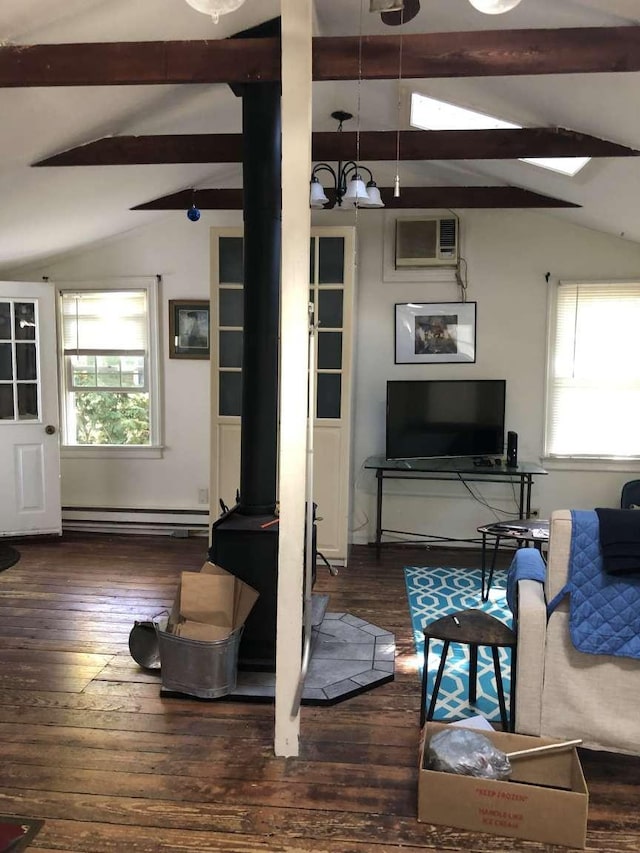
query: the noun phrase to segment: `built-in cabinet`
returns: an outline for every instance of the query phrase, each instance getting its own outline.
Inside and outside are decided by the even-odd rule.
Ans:
[[[314,496],[318,517],[318,549],[329,561],[346,563],[349,533],[351,417],[353,345],[353,315],[355,268],[355,230],[350,227],[316,227],[310,233],[309,298],[314,307],[316,324],[314,450]],[[230,507],[235,504],[240,480],[240,431],[242,396],[243,295],[243,245],[242,228],[212,228],[211,233],[211,368],[212,390],[210,497],[213,517],[217,517],[222,503]]]

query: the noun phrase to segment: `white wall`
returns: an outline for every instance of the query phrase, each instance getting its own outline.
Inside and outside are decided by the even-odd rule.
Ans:
[[[159,303],[161,322],[160,346],[163,405],[163,454],[161,459],[62,459],[62,506],[121,507],[172,509],[207,509],[198,503],[199,489],[209,489],[209,360],[168,359],[168,301],[177,298],[209,299],[210,289],[209,250],[210,227],[215,224],[242,224],[242,213],[203,213],[200,222],[191,223],[183,212],[174,212],[156,222],[90,248],[39,267],[20,271],[20,279],[36,279],[45,274],[52,281],[97,279],[105,277],[161,274],[162,280]]]
[[[384,452],[384,404],[387,378],[505,378],[507,382],[506,426],[519,434],[519,458],[539,463],[542,450],[543,396],[546,337],[547,271],[552,285],[559,279],[630,278],[640,276],[640,245],[574,226],[541,211],[461,211],[461,248],[468,265],[468,300],[477,302],[477,359],[475,364],[394,365],[394,303],[412,301],[457,301],[460,295],[451,274],[408,274],[412,281],[383,281],[383,242],[393,212],[359,211],[357,220],[358,242],[355,402],[352,536],[357,543],[373,538],[375,514],[375,480],[372,472],[360,469],[365,457]],[[197,508],[198,490],[207,487],[209,451],[209,361],[169,360],[167,346],[167,301],[174,298],[209,298],[209,226],[242,224],[242,213],[203,212],[200,222],[190,223],[183,212],[174,212],[156,222],[82,252],[20,273],[18,278],[83,279],[105,276],[162,274],[161,297],[165,451],[161,460],[106,461],[63,460],[63,504],[68,505]],[[389,482],[386,487],[384,526],[436,535],[466,538],[474,536],[476,525],[494,520],[494,513],[471,498],[460,483]],[[616,505],[622,483],[635,475],[627,465],[611,470],[554,470],[535,483],[532,503],[545,517],[553,508]],[[506,485],[470,484],[486,501],[507,510],[514,510],[514,492]],[[353,223],[353,214],[322,212],[314,215],[314,224]]]
[[[506,428],[519,434],[519,459],[541,464],[548,289],[560,279],[632,278],[640,276],[640,245],[578,227],[538,211],[461,211],[462,252],[468,263],[468,300],[477,302],[477,343],[475,364],[394,365],[394,303],[457,301],[460,295],[454,280],[435,281],[433,271],[426,274],[430,281],[381,281],[381,246],[388,228],[380,215],[374,221],[362,212],[359,227],[359,290],[356,314],[358,322],[354,471],[355,493],[353,526],[354,541],[371,541],[375,530],[375,472],[360,469],[367,456],[384,453],[384,410],[387,379],[502,378],[507,379]],[[391,481],[385,483],[383,527],[463,539],[475,536],[477,525],[494,521],[497,515],[470,496],[461,483]],[[627,464],[609,470],[551,470],[534,484],[532,504],[545,517],[555,508],[592,508],[597,505],[616,506],[622,482],[635,476]],[[508,485],[470,483],[471,487],[492,505],[508,511],[515,511],[514,490]],[[544,278],[550,272],[549,286]]]

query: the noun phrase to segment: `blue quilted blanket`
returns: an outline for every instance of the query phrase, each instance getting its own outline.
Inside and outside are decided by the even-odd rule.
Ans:
[[[569,579],[567,584],[548,606],[549,614],[566,594],[570,594],[569,629],[573,644],[579,651],[591,654],[621,656],[640,659],[640,578],[609,575],[603,569],[599,537],[598,517],[595,511],[572,510],[572,537],[569,564]]]

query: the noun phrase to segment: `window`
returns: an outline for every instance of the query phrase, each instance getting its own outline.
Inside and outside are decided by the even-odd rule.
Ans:
[[[521,125],[506,121],[491,115],[475,111],[413,92],[411,96],[410,117],[411,126],[427,130],[470,130],[508,128],[515,129],[523,127]],[[520,161],[573,177],[589,162],[590,157],[520,157]]]
[[[89,285],[60,290],[60,304],[62,351],[63,444],[70,446],[153,446],[158,444],[158,422],[156,338],[156,281],[132,279],[116,289],[101,289]]]
[[[640,458],[640,362],[638,355],[637,335],[640,328],[640,282],[560,282],[551,310],[549,363],[547,381],[547,403],[545,455],[550,457],[607,458]]]

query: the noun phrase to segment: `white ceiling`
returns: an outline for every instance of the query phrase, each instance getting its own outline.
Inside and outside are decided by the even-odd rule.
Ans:
[[[0,89],[0,199],[0,271],[4,274],[28,264],[128,230],[173,213],[129,210],[132,206],[186,188],[241,186],[241,170],[233,165],[192,164],[188,165],[30,168],[35,161],[107,135],[171,133],[241,132],[241,104],[226,85],[151,86],[71,87]],[[526,125],[561,126],[640,149],[640,110],[638,106],[639,73],[444,79],[396,82],[314,83],[314,130],[334,130],[333,110],[345,109],[357,115],[348,129],[391,130],[406,126],[406,99],[412,88]],[[175,40],[221,38],[279,15],[279,0],[247,0],[241,9],[220,19],[218,26],[180,0],[2,0],[0,7],[0,44],[23,44],[105,41]],[[400,165],[404,185],[512,184],[583,205],[577,210],[555,210],[549,214],[640,242],[640,157],[593,160],[576,178],[566,178],[517,161],[409,162]],[[402,32],[605,26],[640,24],[640,0],[524,0],[512,12],[497,16],[481,15],[465,0],[422,0],[422,11]],[[379,16],[368,13],[369,0],[316,0],[317,35],[398,34],[402,29],[383,26]],[[380,185],[393,183],[394,163],[370,164]]]

